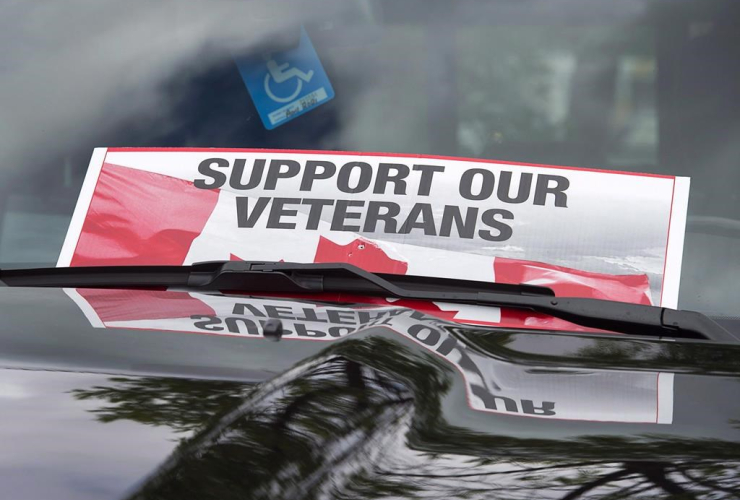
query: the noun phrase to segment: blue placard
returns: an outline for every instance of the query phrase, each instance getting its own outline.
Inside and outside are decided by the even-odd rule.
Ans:
[[[295,48],[279,52],[268,54],[261,58],[240,59],[236,61],[239,71],[265,127],[271,130],[331,100],[334,96],[333,88],[305,29],[301,28],[300,44]]]

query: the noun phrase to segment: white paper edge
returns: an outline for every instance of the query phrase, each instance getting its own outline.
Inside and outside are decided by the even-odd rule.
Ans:
[[[89,304],[85,298],[81,296],[77,290],[73,288],[64,288],[63,290],[75,303],[80,309],[90,323],[95,328],[107,328],[96,312],[93,307]]]
[[[93,195],[105,158],[107,154],[108,148],[95,148],[92,155],[70,224],[63,244],[57,264],[57,267],[69,267],[80,236],[83,224],[87,216],[88,211]]]
[[[672,424],[673,420],[674,386],[674,374],[670,373],[658,372],[657,387],[658,394],[657,395],[657,408],[656,423],[661,424]]]
[[[676,309],[678,305],[683,252],[687,217],[690,182],[690,177],[675,177],[673,199],[668,236],[666,258],[660,306]]]

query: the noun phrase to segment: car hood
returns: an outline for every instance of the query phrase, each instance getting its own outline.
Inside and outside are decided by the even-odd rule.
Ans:
[[[341,305],[282,298],[183,295],[179,292],[108,291],[104,301],[81,290],[0,288],[0,364],[1,368],[0,489],[6,498],[311,498],[340,497],[597,498],[609,496],[711,498],[736,497],[740,481],[740,399],[738,395],[740,352],[737,347],[613,336],[503,330],[460,325],[404,307]],[[250,329],[271,315],[282,316],[287,334],[281,342],[271,342]]]

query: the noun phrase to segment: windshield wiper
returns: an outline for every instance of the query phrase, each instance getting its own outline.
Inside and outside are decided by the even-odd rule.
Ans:
[[[302,264],[278,262],[219,262],[197,263],[191,266],[121,266],[25,269],[0,271],[0,284],[7,286],[105,288],[140,287],[172,287],[211,291],[232,291],[261,293],[348,293],[406,299],[445,302],[524,309],[546,314],[581,326],[629,334],[679,338],[707,339],[719,342],[735,343],[739,340],[711,319],[701,313],[596,299],[556,297],[550,288],[536,286],[503,284],[425,277],[371,273],[349,264],[340,263],[322,264]]]

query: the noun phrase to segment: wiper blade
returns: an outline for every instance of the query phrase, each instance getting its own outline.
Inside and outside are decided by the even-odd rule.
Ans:
[[[215,261],[194,264],[190,266],[110,266],[47,268],[0,270],[0,286],[27,287],[71,287],[110,288],[133,287],[181,287],[202,290],[254,292],[297,293],[314,293],[329,292],[352,293],[424,300],[421,296],[416,297],[419,292],[433,292],[434,300],[446,300],[453,297],[455,292],[469,292],[480,291],[535,295],[554,296],[554,292],[548,288],[528,285],[501,284],[414,276],[375,274],[349,264],[304,264],[272,262]]]
[[[735,344],[738,339],[702,313],[596,299],[556,297],[550,288],[536,286],[489,283],[438,278],[372,273],[345,263],[305,264],[278,262],[225,262],[217,261],[184,266],[129,266],[50,268],[0,271],[0,283],[7,286],[119,288],[124,287],[178,287],[201,290],[277,293],[349,293],[407,299],[526,309],[556,317],[581,326],[630,334],[664,337],[704,339]]]

